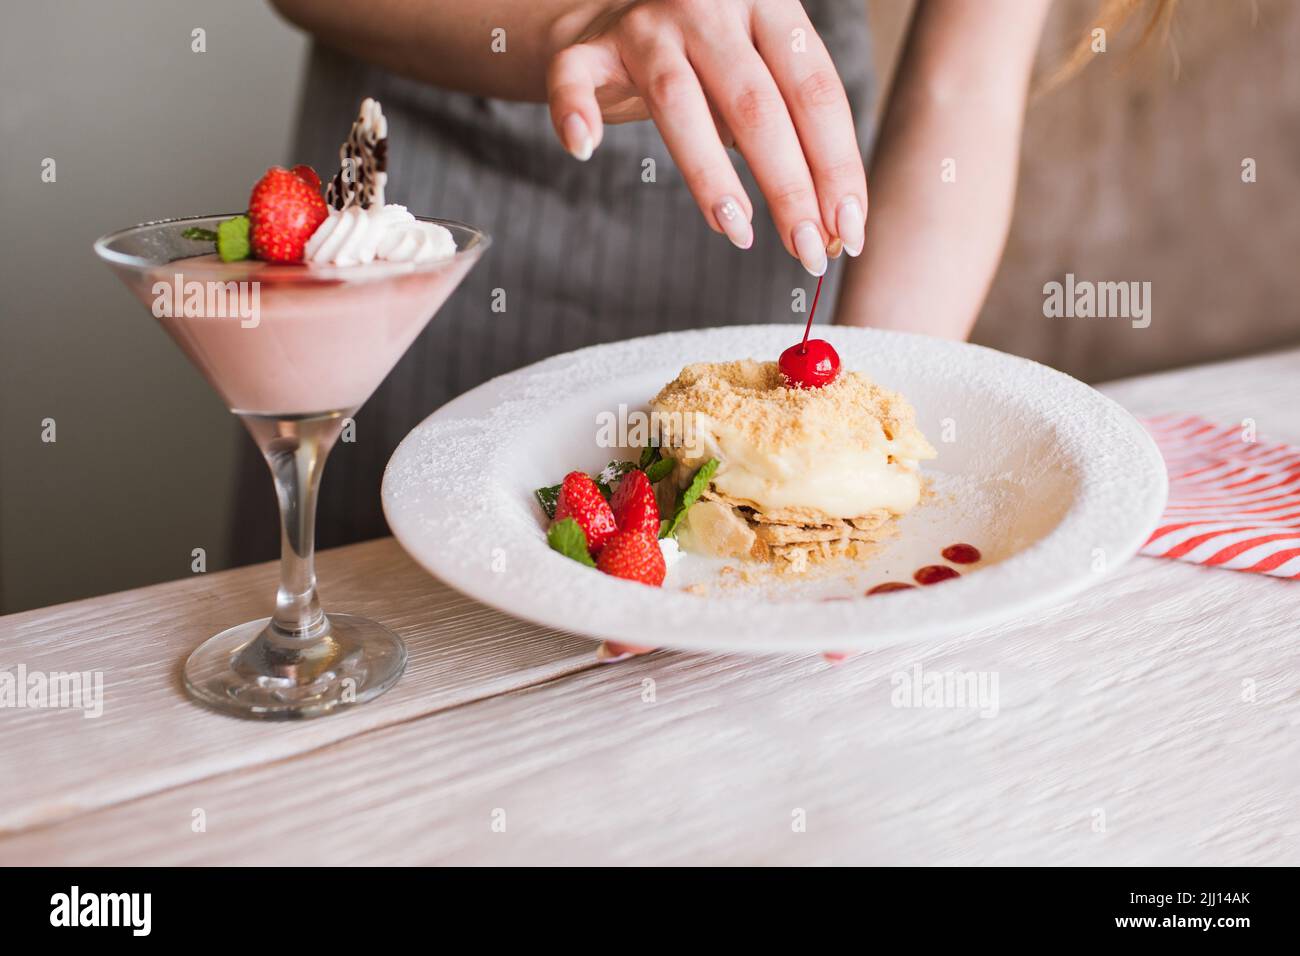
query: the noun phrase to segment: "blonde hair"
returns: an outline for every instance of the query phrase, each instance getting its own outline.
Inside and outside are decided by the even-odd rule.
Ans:
[[[1138,48],[1147,46],[1154,40],[1164,43],[1168,38],[1175,9],[1180,0],[1103,0],[1092,23],[1064,61],[1049,77],[1040,90],[1045,94],[1071,79],[1087,66],[1096,55],[1093,49],[1095,31],[1101,29],[1108,38],[1122,32],[1142,8],[1149,7],[1150,11],[1138,42]]]

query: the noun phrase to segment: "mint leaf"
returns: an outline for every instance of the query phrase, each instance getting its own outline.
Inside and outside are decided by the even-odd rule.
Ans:
[[[651,484],[656,484],[671,473],[675,466],[675,460],[670,458],[660,458],[652,463],[644,469]]]
[[[719,467],[718,459],[711,458],[696,472],[688,486],[682,491],[671,518],[661,523],[660,538],[668,537],[674,534],[678,525],[690,507],[697,501]]]
[[[215,239],[219,256],[225,262],[239,261],[249,258],[251,251],[249,236],[251,223],[247,216],[241,215],[224,221],[219,224]]]
[[[610,461],[594,479],[598,485],[602,485],[612,487],[628,473],[638,466],[632,461]]]
[[[660,451],[655,445],[648,445],[642,450],[638,464],[642,470],[646,470],[657,461],[661,459]]]
[[[594,480],[612,485],[628,473],[636,468],[636,464],[630,461],[610,461]]]
[[[217,242],[217,233],[213,231],[196,227],[191,227],[186,229],[182,233],[182,237],[196,241]]]
[[[548,519],[554,518],[562,485],[556,485],[536,489],[534,493],[536,498]]]
[[[590,555],[587,541],[584,531],[574,518],[566,518],[553,524],[548,531],[547,536],[548,543],[552,549],[589,567],[595,567],[595,563]]]

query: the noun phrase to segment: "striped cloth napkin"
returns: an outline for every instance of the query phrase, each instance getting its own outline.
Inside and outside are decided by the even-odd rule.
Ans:
[[[1300,448],[1280,442],[1257,440],[1250,421],[1229,426],[1216,425],[1200,417],[1170,414],[1142,419],[1142,423],[1155,440],[1165,460],[1170,482],[1168,503],[1159,525],[1140,553],[1147,555],[1179,559],[1204,565],[1265,574],[1283,578],[1300,579]]]

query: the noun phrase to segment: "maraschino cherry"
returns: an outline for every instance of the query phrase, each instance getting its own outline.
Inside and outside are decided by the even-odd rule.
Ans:
[[[812,340],[808,338],[815,313],[823,277],[819,277],[802,342],[787,349],[780,356],[778,365],[788,387],[795,388],[821,388],[835,381],[840,369],[840,358],[829,342],[820,339]]]

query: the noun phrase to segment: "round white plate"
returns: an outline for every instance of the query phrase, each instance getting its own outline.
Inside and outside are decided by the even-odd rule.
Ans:
[[[392,455],[383,481],[383,506],[394,535],[417,562],[456,589],[511,615],[579,634],[655,646],[740,652],[858,650],[909,640],[952,636],[1003,621],[1066,599],[1131,557],[1154,529],[1166,498],[1166,473],[1157,448],[1134,418],[1099,392],[1051,368],[985,348],[915,335],[844,327],[818,327],[839,352],[845,368],[859,370],[909,398],[939,457],[924,467],[934,493],[901,521],[900,533],[869,560],[838,563],[801,579],[772,573],[739,574],[715,561],[688,555],[672,567],[662,590],[613,578],[549,550],[534,488],[558,483],[572,469],[596,473],[611,459],[635,458],[637,451],[599,446],[598,415],[639,410],[689,362],[775,357],[802,335],[802,327],[763,325],[673,333],[593,347],[549,359],[490,381],[445,405],[415,428]],[[956,541],[974,544],[985,556],[956,579],[925,587],[865,597],[866,588],[885,581],[909,581],[917,567],[943,563],[940,550]]]

